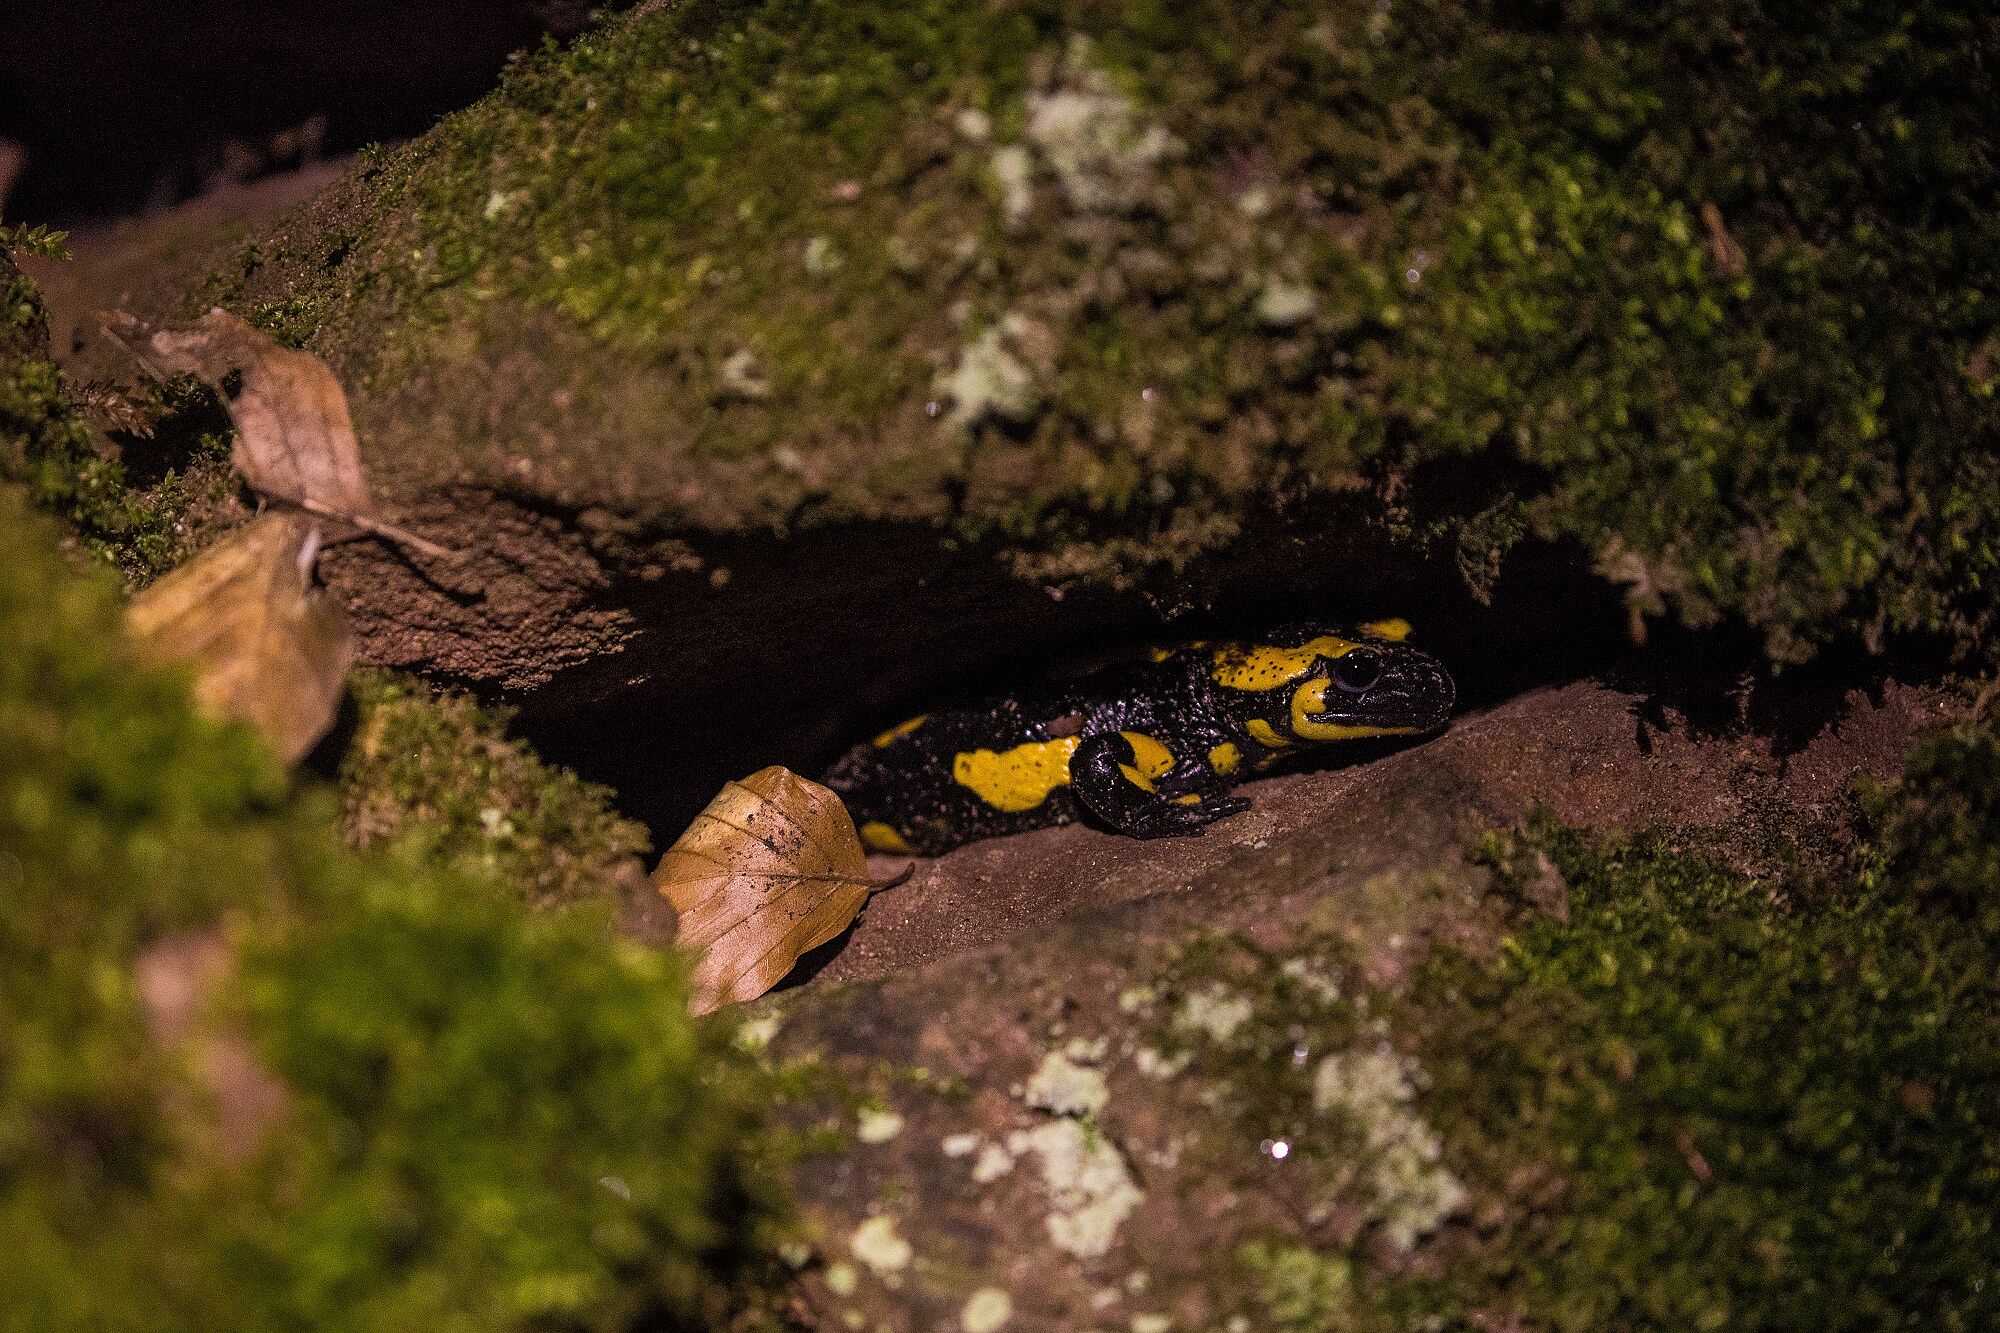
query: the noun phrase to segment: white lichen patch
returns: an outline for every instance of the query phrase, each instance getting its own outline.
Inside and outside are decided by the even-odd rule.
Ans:
[[[1268,279],[1262,287],[1255,302],[1255,314],[1260,322],[1268,327],[1279,329],[1291,328],[1306,321],[1317,311],[1318,299],[1312,289],[1302,284],[1276,279]]]
[[[1091,1115],[1102,1109],[1109,1099],[1109,1089],[1104,1075],[1098,1070],[1076,1062],[1063,1052],[1050,1051],[1025,1086],[1023,1097],[1029,1106],[1061,1116]]]
[[[962,349],[956,366],[937,377],[935,390],[953,405],[944,422],[953,429],[965,432],[989,417],[1017,423],[1031,420],[1041,401],[1036,372],[1022,354],[1021,341],[1030,335],[1030,325],[1023,317],[1011,313],[976,336],[971,344]]]
[[[1341,999],[1340,979],[1338,974],[1317,960],[1309,957],[1293,957],[1280,966],[1282,974],[1294,980],[1323,1001],[1331,1003]]]
[[[816,276],[832,272],[841,266],[841,257],[829,238],[819,235],[808,238],[803,251],[803,264],[808,273]]]
[[[972,1133],[962,1133],[948,1136],[941,1140],[940,1147],[945,1156],[952,1158],[968,1156],[979,1149],[981,1141],[979,1135]]]
[[[1093,1064],[1102,1060],[1110,1049],[1110,1037],[1102,1036],[1092,1039],[1079,1036],[1070,1039],[1063,1047],[1064,1054],[1072,1061],[1080,1063]]]
[[[1132,1333],[1167,1333],[1172,1327],[1172,1320],[1166,1315],[1155,1313],[1134,1314],[1130,1322]]]
[[[1150,1010],[1158,998],[1157,991],[1150,985],[1141,984],[1126,988],[1118,997],[1118,1006],[1121,1011],[1128,1014],[1135,1014]]]
[[[967,138],[976,142],[982,142],[990,137],[992,126],[991,118],[981,109],[968,107],[960,110],[954,118],[954,123],[959,132]]]
[[[1149,1077],[1162,1080],[1175,1077],[1185,1069],[1192,1057],[1192,1052],[1182,1052],[1170,1057],[1149,1046],[1141,1046],[1133,1056],[1135,1065],[1141,1073]]]
[[[879,1214],[867,1220],[856,1229],[850,1241],[850,1248],[854,1256],[879,1276],[887,1276],[898,1273],[910,1263],[913,1256],[913,1248],[899,1233],[895,1218]]]
[[[1080,212],[1124,212],[1144,201],[1158,164],[1181,150],[1179,142],[1161,126],[1150,124],[1109,75],[1096,65],[1090,41],[1078,35],[1071,41],[1060,80],[1053,89],[1028,94],[1025,134],[1055,177],[1070,208]]]
[[[1025,220],[1033,206],[1033,163],[1030,151],[1019,145],[1003,145],[994,149],[988,158],[988,168],[1000,193],[1002,216],[1009,226],[1017,226]]]
[[[996,1180],[1012,1171],[1016,1163],[1016,1154],[1003,1144],[989,1143],[982,1148],[972,1170],[972,1175],[975,1182],[983,1184]]]
[[[827,1267],[823,1279],[828,1289],[836,1295],[843,1297],[852,1295],[858,1284],[858,1274],[852,1266],[844,1262],[834,1262]]]
[[[1050,1210],[1045,1222],[1052,1241],[1061,1250],[1081,1258],[1096,1258],[1108,1252],[1123,1221],[1143,1202],[1143,1193],[1134,1184],[1122,1156],[1110,1141],[1074,1119],[1058,1119],[1009,1136],[1008,1147],[1018,1157],[1032,1152],[1038,1159],[1042,1182],[1049,1197]]]
[[[960,1325],[964,1333],[994,1333],[1006,1323],[1012,1314],[1011,1296],[1005,1291],[995,1287],[982,1287],[971,1294],[961,1312]]]
[[[1417,1067],[1414,1061],[1383,1047],[1373,1050],[1336,1053],[1323,1058],[1315,1072],[1313,1096],[1316,1111],[1347,1116],[1361,1137],[1358,1173],[1372,1195],[1368,1207],[1395,1248],[1406,1252],[1464,1204],[1467,1194],[1461,1182],[1441,1162],[1441,1143],[1415,1109]]]
[[[1186,996],[1175,1016],[1176,1025],[1185,1031],[1201,1033],[1217,1043],[1227,1042],[1254,1013],[1250,999],[1219,983],[1212,983],[1203,989]]]
[[[760,1052],[766,1049],[782,1027],[784,1017],[780,1013],[773,1012],[743,1021],[736,1030],[734,1040],[738,1048],[750,1053]]]
[[[858,1116],[857,1137],[863,1144],[879,1144],[887,1142],[899,1135],[904,1126],[904,1118],[893,1109],[868,1107],[862,1110]]]
[[[748,348],[741,348],[725,359],[719,368],[719,377],[724,390],[731,395],[748,400],[757,400],[770,397],[771,385],[759,366],[755,353]]]

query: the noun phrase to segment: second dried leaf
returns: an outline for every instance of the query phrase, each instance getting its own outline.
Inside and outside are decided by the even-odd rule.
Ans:
[[[653,880],[679,913],[681,943],[698,953],[691,1006],[696,1014],[761,995],[788,973],[802,954],[834,938],[855,919],[871,892],[865,856],[849,814],[833,791],[775,765],[725,787],[664,855]]]
[[[315,519],[292,512],[268,512],[147,588],[128,608],[128,623],[141,647],[158,659],[191,665],[195,699],[208,712],[253,726],[288,764],[302,759],[333,724],[353,646],[344,617],[311,583],[312,565],[317,546]]]

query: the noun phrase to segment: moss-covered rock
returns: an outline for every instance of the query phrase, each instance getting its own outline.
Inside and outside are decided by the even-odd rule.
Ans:
[[[1506,1312],[1537,1328],[1872,1328],[1904,1322],[1957,1330],[1988,1326],[2000,1312],[1992,1265],[1997,1226],[1987,1201],[2000,1185],[2000,1006],[1993,933],[1977,929],[1967,904],[1925,899],[1925,882],[1968,864],[1963,829],[1901,842],[1887,873],[1871,873],[1872,848],[1834,874],[1754,879],[1704,854],[1702,837],[1594,840],[1544,825],[1502,855],[1503,883],[1518,883],[1539,852],[1567,883],[1567,916],[1524,919],[1494,963],[1444,956],[1412,988],[1405,1022],[1433,1080],[1426,1098],[1453,1165],[1495,1200],[1483,1240],[1426,1292],[1403,1291],[1404,1308]],[[1950,769],[1954,802],[1994,802],[1991,765],[1937,754],[1935,740],[1919,750],[1893,820],[1904,829],[1937,799],[1924,775]],[[2000,890],[1988,866],[1978,896]]]
[[[1988,636],[2000,490],[1994,467],[1999,194],[1989,115],[2000,34],[1982,6],[1734,3],[1491,5],[1473,0],[1196,7],[1044,0],[1004,6],[720,0],[652,7],[514,66],[499,91],[406,149],[378,155],[202,291],[323,353],[354,388],[379,473],[407,505],[465,486],[686,532],[755,531],[852,518],[908,518],[998,540],[1027,572],[1068,579],[1184,559],[1269,533],[1272,500],[1370,487],[1385,532],[1457,534],[1476,579],[1522,531],[1575,539],[1643,610],[1747,617],[1786,658],[1835,633],[1928,629],[1974,645]]]
[[[237,484],[228,467],[226,442],[218,435],[195,429],[180,458],[153,477],[136,478],[76,410],[48,347],[48,325],[39,292],[0,245],[0,479],[23,485],[36,504],[62,515],[87,551],[118,566],[130,581],[143,582],[184,560],[208,529],[234,516]],[[176,395],[185,416],[194,421],[186,393]]]
[[[528,913],[510,885],[465,863],[440,867],[410,852],[361,856],[340,849],[333,801],[300,791],[249,733],[194,717],[182,683],[139,667],[122,645],[117,598],[107,576],[80,576],[57,554],[53,527],[0,488],[0,1092],[0,1279],[11,1325],[44,1329],[715,1327],[756,1258],[774,1212],[758,1082],[717,1029],[690,1025],[674,960],[609,936],[600,913]]]
[[[506,735],[507,711],[487,708],[463,693],[433,688],[418,680],[382,672],[364,672],[352,686],[359,717],[342,759],[343,832],[351,844],[364,848],[400,839],[426,859],[500,877],[517,886],[524,899],[537,907],[615,899],[644,873],[639,861],[649,848],[647,832],[612,809],[612,792],[544,762],[524,741]]]

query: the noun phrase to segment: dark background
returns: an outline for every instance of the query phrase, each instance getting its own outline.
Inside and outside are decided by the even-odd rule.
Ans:
[[[190,197],[206,187],[417,134],[492,87],[510,53],[580,31],[599,7],[580,0],[269,0],[0,0],[0,136],[27,150],[27,165],[4,204],[8,219],[64,225],[156,207]]]

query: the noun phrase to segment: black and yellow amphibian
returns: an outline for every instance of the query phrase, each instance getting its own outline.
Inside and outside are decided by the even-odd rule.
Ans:
[[[1207,823],[1248,808],[1247,800],[1227,794],[1242,777],[1304,747],[1361,738],[1425,733],[1445,724],[1456,695],[1451,677],[1437,660],[1402,643],[1408,624],[1386,620],[1346,632],[1301,625],[1255,643],[1197,643],[1158,653],[1150,664],[1107,674],[1085,688],[1036,699],[1000,699],[979,708],[914,717],[850,751],[826,776],[853,813],[864,842],[875,851],[931,855],[969,841],[1087,818],[1135,838],[1198,834]]]

